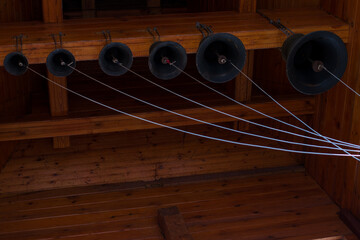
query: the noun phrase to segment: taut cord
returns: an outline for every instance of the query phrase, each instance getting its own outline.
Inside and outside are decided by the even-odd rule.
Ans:
[[[26,68],[31,71],[37,75],[45,79],[51,83],[75,95],[87,100],[91,102],[127,116],[153,124],[158,126],[177,131],[183,133],[207,139],[212,140],[228,143],[244,146],[260,148],[280,151],[293,153],[308,154],[312,155],[335,156],[349,156],[346,154],[336,154],[332,153],[314,152],[301,151],[288,149],[279,148],[253,144],[239,142],[218,138],[209,136],[188,131],[173,127],[159,123],[131,114],[125,112],[112,107],[92,99],[65,87],[60,84],[53,81],[45,76],[41,74],[29,67]],[[358,153],[355,157],[356,156],[360,156]]]

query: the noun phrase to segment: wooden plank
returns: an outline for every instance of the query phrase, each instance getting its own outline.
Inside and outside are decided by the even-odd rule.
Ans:
[[[19,195],[13,197],[14,202],[8,198],[0,198],[0,211],[5,217],[0,220],[0,239],[21,239],[25,240],[62,238],[68,240],[76,238],[85,240],[104,239],[161,239],[161,233],[156,221],[157,209],[176,205],[182,214],[190,233],[197,239],[236,239],[240,237],[247,239],[265,239],[270,237],[291,240],[304,240],[329,237],[335,234],[349,236],[350,232],[337,217],[336,213],[338,209],[311,178],[303,173],[286,173],[236,179],[183,184],[159,188],[120,189],[116,186],[111,187],[101,186],[86,187],[82,190],[68,189]]]
[[[189,233],[183,218],[179,210],[176,206],[171,207],[158,209],[158,219],[159,225],[164,236],[166,240],[191,240],[193,239],[191,235]]]
[[[27,122],[9,123],[0,124],[0,141],[54,137],[100,133],[146,129],[151,129],[160,127],[123,115],[76,118],[69,118],[38,121]],[[197,122],[182,118],[166,112],[150,112],[148,113],[141,113],[136,115],[143,118],[160,123],[175,127],[189,125],[200,124]],[[202,108],[178,110],[177,112],[210,122],[222,122],[231,121],[233,118]],[[300,100],[282,100],[281,104],[297,115],[313,114],[313,97],[308,97]],[[262,116],[236,105],[214,107],[217,109],[227,113],[247,119],[259,119],[263,118]],[[287,116],[287,113],[278,108],[271,102],[260,103],[248,104],[252,107],[274,117]]]
[[[48,85],[50,108],[51,117],[52,116],[56,117],[59,116],[66,116],[68,113],[68,94],[66,90],[59,87],[49,82]],[[70,146],[70,140],[69,136],[60,136],[62,137],[57,137],[53,138],[53,147],[56,148],[65,148]],[[57,77],[52,74],[48,71],[48,78],[55,82],[56,83],[61,85],[62,86],[67,87],[67,81],[66,77]]]
[[[23,52],[28,58],[30,64],[44,63],[47,56],[53,48],[52,39],[47,35],[51,33],[60,31],[66,34],[64,41],[64,47],[73,53],[77,61],[96,60],[104,42],[97,33],[107,28],[112,32],[113,42],[122,42],[130,47],[135,57],[148,56],[152,38],[145,30],[149,25],[158,27],[163,41],[171,40],[182,44],[188,53],[195,53],[202,38],[201,34],[195,27],[196,21],[211,25],[216,32],[229,32],[240,38],[248,50],[263,48],[275,48],[281,46],[286,37],[282,32],[275,28],[259,15],[255,13],[249,13],[239,14],[235,12],[218,12],[214,13],[177,14],[136,17],[126,17],[114,19],[80,19],[75,22],[66,20],[62,23],[55,26],[52,24],[34,23],[10,24],[1,28],[0,32],[11,32],[15,34],[23,33],[28,36],[23,47]],[[296,32],[307,33],[318,30],[326,30],[335,32],[347,43],[349,26],[343,22],[318,9],[304,9],[306,10],[274,11],[265,12],[275,18],[280,18],[285,24]],[[6,54],[13,51],[13,44],[7,34],[1,34],[0,39],[0,64],[3,64],[3,60]]]
[[[319,97],[317,105],[319,110],[315,122],[318,130],[328,136],[357,144],[360,144],[359,129],[359,98],[340,83],[335,88]],[[312,158],[305,163],[311,174],[332,198],[335,201],[343,208],[350,209],[353,214],[359,218],[360,214],[359,188],[360,184],[359,163],[351,158],[346,161],[338,159],[319,158]],[[330,0],[322,0],[321,5],[325,10],[346,21],[351,24],[349,35],[348,54],[348,67],[342,79],[345,83],[358,91],[360,90],[359,71],[360,64],[357,58],[360,52],[360,46],[359,42],[360,36],[359,32],[360,24],[360,5],[358,1],[348,0],[342,0],[338,1]]]
[[[46,23],[60,23],[64,20],[63,19],[62,0],[42,0],[43,17],[43,21]]]

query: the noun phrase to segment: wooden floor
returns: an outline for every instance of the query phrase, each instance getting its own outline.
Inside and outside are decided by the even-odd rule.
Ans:
[[[0,173],[0,194],[4,193],[47,190],[58,188],[67,188],[77,186],[85,186],[140,181],[153,181],[166,178],[236,171],[245,171],[259,169],[290,167],[300,164],[288,153],[267,150],[223,143],[186,135],[165,129],[147,130],[85,136],[71,137],[71,147],[63,149],[52,149],[52,139],[43,139],[20,142],[15,152]],[[280,147],[277,143],[256,139],[225,131],[203,126],[193,126],[185,129],[211,136],[250,143]]]
[[[294,172],[217,180],[203,181],[194,183],[170,184],[155,187],[148,184],[127,186],[120,185],[92,186],[62,189],[20,194],[3,194],[0,199],[0,240],[61,239],[73,240],[118,239],[163,239],[157,223],[157,210],[163,207],[174,206],[178,207],[193,238],[206,240],[217,239],[302,239],[306,240],[345,235],[349,239],[355,239],[337,216],[338,208],[310,177],[301,172]]]

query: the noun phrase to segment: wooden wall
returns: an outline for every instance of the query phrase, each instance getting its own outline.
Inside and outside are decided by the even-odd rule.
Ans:
[[[329,136],[359,144],[360,144],[360,99],[340,83],[335,88],[318,98],[318,104],[319,108],[316,122],[317,128],[320,132]],[[332,159],[326,158],[318,158],[308,160],[306,166],[309,172],[325,190],[340,206],[351,210],[354,215],[360,218],[360,186],[359,163],[351,158]],[[350,23],[351,28],[350,32],[351,36],[350,44],[348,44],[349,62],[346,74],[343,78],[344,81],[359,92],[360,90],[360,63],[358,57],[360,53],[360,36],[359,32],[360,26],[360,3],[355,0],[322,0],[321,5],[325,10]]]
[[[31,77],[28,73],[21,77],[14,77],[8,74],[3,67],[0,67],[0,121],[15,118],[23,114],[28,110],[26,106],[29,99],[29,87],[30,89],[29,81]],[[41,9],[41,0],[0,0],[0,23],[24,21],[39,20],[42,18]],[[15,142],[0,142],[0,171],[10,155],[15,145]],[[12,34],[9,34],[9,38],[11,38]],[[15,51],[15,44],[14,49]]]

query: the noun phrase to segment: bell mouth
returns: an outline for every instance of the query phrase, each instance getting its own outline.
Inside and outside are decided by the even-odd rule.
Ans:
[[[76,66],[76,63],[75,58],[71,52],[65,49],[56,49],[49,54],[47,58],[46,65],[50,73],[56,76],[61,77],[65,77],[71,74]]]
[[[246,56],[246,51],[244,46],[240,39],[239,39],[233,35],[226,33],[218,33],[210,35],[202,40],[199,47],[198,51],[196,55],[196,63],[198,70],[202,77],[211,82],[218,83],[222,83],[227,82],[235,78],[240,72],[231,65],[234,64],[237,68],[241,69],[244,67]],[[232,64],[229,63],[230,60]]]
[[[168,41],[163,42],[156,42],[151,46],[150,51],[148,62],[151,73],[156,77],[163,80],[169,80],[174,78],[181,74],[181,72],[185,69],[187,62],[187,56],[186,51],[179,43]],[[172,62],[177,68],[170,65]]]
[[[290,48],[287,60],[287,75],[290,82],[296,90],[304,94],[311,95],[319,94],[327,91],[333,87],[338,83],[338,80],[325,71],[318,71],[314,70],[314,63],[319,63],[319,62],[337,77],[341,78],[346,70],[347,62],[347,52],[346,47],[342,40],[336,35],[330,32],[324,31],[318,31],[306,35],[297,40]]]
[[[4,59],[4,63],[3,64],[6,71],[10,74],[15,76],[19,76],[24,74],[27,70],[28,65],[28,61],[27,59],[22,53],[18,52],[11,52],[13,53],[9,53]]]
[[[99,65],[103,72],[111,76],[120,76],[126,73],[127,71],[128,70],[123,67],[118,64],[120,63],[127,68],[130,69],[132,65],[133,61],[133,55],[130,49],[127,45],[120,43],[110,43],[105,46],[104,46],[99,55]]]

